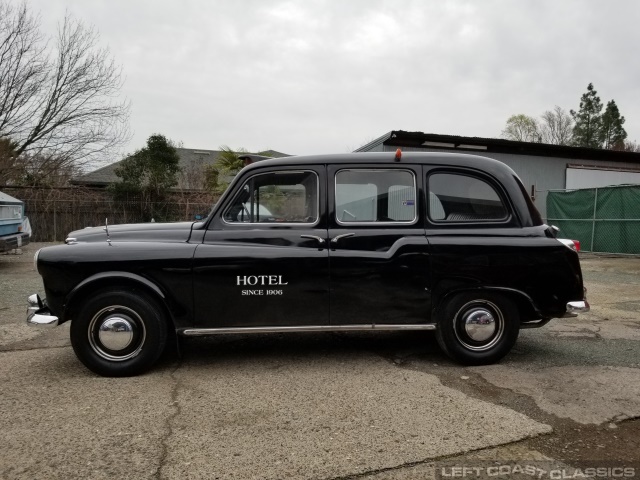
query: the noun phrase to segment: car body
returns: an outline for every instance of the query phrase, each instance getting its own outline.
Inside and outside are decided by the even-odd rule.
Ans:
[[[571,241],[556,239],[557,229],[544,224],[517,175],[502,162],[474,155],[399,152],[297,157],[256,162],[242,169],[203,222],[159,223],[98,227],[72,232],[64,245],[47,247],[37,252],[35,262],[44,282],[46,302],[35,295],[30,298],[28,322],[35,325],[55,325],[71,320],[71,340],[77,355],[91,370],[104,375],[132,375],[148,369],[158,357],[171,330],[182,336],[267,332],[320,331],[435,330],[439,344],[454,359],[465,364],[484,364],[500,360],[514,345],[520,329],[540,326],[551,320],[588,310],[578,255]]]

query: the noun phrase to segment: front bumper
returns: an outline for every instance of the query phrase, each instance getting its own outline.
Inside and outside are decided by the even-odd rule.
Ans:
[[[0,252],[8,251],[20,248],[29,244],[30,240],[30,237],[28,233],[20,233],[16,234],[0,237]]]
[[[590,306],[586,299],[580,301],[576,301],[568,302],[566,306],[566,312],[563,318],[577,317],[579,313],[585,313],[590,310]]]
[[[46,305],[36,293],[28,297],[27,322],[29,326],[49,328],[57,326],[59,322],[58,317],[51,315],[51,313]]]

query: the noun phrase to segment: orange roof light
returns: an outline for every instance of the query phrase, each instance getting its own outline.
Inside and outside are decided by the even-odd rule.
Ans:
[[[400,148],[399,147],[396,151],[395,156],[395,161],[399,161],[401,160],[402,152]]]

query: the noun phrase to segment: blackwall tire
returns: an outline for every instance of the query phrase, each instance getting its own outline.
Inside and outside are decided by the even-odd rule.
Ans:
[[[103,376],[112,377],[133,376],[143,373],[153,366],[165,348],[168,324],[163,311],[157,302],[143,292],[135,290],[109,289],[98,292],[85,302],[71,322],[70,337],[75,354],[84,365],[92,371]]]
[[[497,362],[507,355],[517,340],[520,328],[519,313],[514,303],[502,295],[492,293],[470,292],[457,295],[448,300],[440,312],[436,333],[438,342],[443,351],[456,362],[466,365],[485,365]]]

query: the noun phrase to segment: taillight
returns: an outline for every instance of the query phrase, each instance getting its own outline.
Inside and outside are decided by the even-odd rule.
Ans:
[[[581,251],[580,250],[580,243],[578,240],[560,239],[556,239],[560,242],[569,248],[577,252]]]

